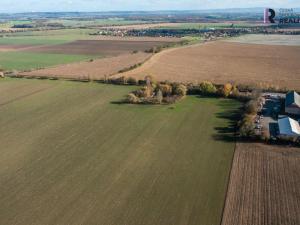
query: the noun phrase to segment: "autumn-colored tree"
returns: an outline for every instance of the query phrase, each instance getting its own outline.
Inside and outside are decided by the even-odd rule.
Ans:
[[[229,83],[227,83],[223,85],[220,89],[220,94],[225,97],[228,97],[231,93],[233,89],[233,86]]]

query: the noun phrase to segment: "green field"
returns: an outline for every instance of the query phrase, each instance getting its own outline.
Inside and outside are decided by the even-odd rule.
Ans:
[[[235,143],[228,138],[222,138],[231,122],[228,118],[239,105],[236,101],[225,99],[189,97],[172,106],[144,106],[117,104],[120,99],[136,87],[106,85],[94,83],[5,78],[0,81],[0,203],[0,224],[10,225],[27,224],[87,224],[174,225],[178,224],[199,225],[219,225]]]
[[[19,51],[12,52],[0,52],[0,68],[7,70],[28,70],[41,68],[74,62],[81,61],[96,57],[94,56],[77,55],[63,54],[55,54],[39,53]],[[89,32],[94,31],[89,29],[67,29],[63,30],[52,30],[46,31],[24,32],[17,33],[12,35],[8,35],[4,37],[0,37],[0,49],[2,45],[26,45],[30,46],[47,45],[56,45],[63,44],[74,41],[78,40],[82,40],[93,39],[93,37],[89,35]]]
[[[33,69],[43,68],[56,65],[69,63],[81,61],[90,59],[91,57],[83,55],[77,55],[55,54],[39,53],[17,52],[0,52],[0,67],[6,70],[19,70],[21,71]]]
[[[78,40],[81,40],[94,39],[95,37],[88,34],[96,31],[92,29],[63,29],[61,30],[55,30],[35,31],[31,32],[31,31],[26,32],[22,32],[10,34],[6,34],[6,36],[2,37],[0,37],[0,45],[53,45],[62,44]]]

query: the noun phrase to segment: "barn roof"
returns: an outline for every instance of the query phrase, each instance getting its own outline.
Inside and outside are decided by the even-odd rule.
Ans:
[[[286,94],[285,106],[296,105],[300,107],[300,97],[298,93],[294,91],[291,91]]]
[[[289,117],[284,117],[286,118],[279,119],[278,122],[279,127],[279,131],[281,135],[297,136],[299,135],[300,137],[300,127],[299,123],[295,120]]]

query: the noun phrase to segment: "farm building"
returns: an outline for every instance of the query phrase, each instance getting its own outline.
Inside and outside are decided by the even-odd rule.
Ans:
[[[300,115],[300,97],[298,93],[294,91],[291,91],[287,93],[285,103],[285,112],[289,114],[298,115]]]
[[[286,117],[278,120],[279,132],[279,137],[285,139],[290,139],[299,138],[300,136],[300,127],[299,123],[295,120],[289,117]]]

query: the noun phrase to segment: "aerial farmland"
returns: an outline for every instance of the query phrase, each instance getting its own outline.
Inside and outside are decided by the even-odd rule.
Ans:
[[[291,27],[262,23],[261,9],[253,8],[241,10],[184,11],[80,12],[0,13],[0,224],[11,225],[66,225],[91,224],[118,225],[299,225],[300,195],[299,191],[300,139],[300,92],[300,29],[296,26]],[[290,122],[282,127],[281,119]],[[76,2],[69,1],[69,8]]]
[[[1,207],[0,224],[75,224],[79,222],[85,224],[117,224],[121,223],[136,224],[208,224],[220,224],[222,211],[235,143],[222,141],[215,138],[217,128],[227,127],[232,121],[222,116],[238,109],[240,103],[228,99],[220,100],[205,98],[189,97],[172,107],[166,106],[136,106],[113,103],[119,101],[132,87],[57,81],[20,80],[7,78],[1,81],[0,113],[7,116],[0,121],[1,141],[0,179]],[[19,90],[9,94],[6,90]],[[32,192],[37,194],[32,199]]]
[[[279,39],[275,44],[276,36],[269,35],[266,39],[263,35],[252,36],[251,35],[241,38],[237,38],[201,44],[164,51],[156,55],[141,67],[127,73],[126,76],[131,76],[140,78],[145,74],[152,74],[156,79],[163,80],[168,80],[188,82],[199,82],[206,80],[218,83],[225,83],[227,82],[249,84],[271,84],[294,89],[299,89],[300,85],[299,81],[300,67],[297,62],[300,54],[300,36],[290,36]]]

